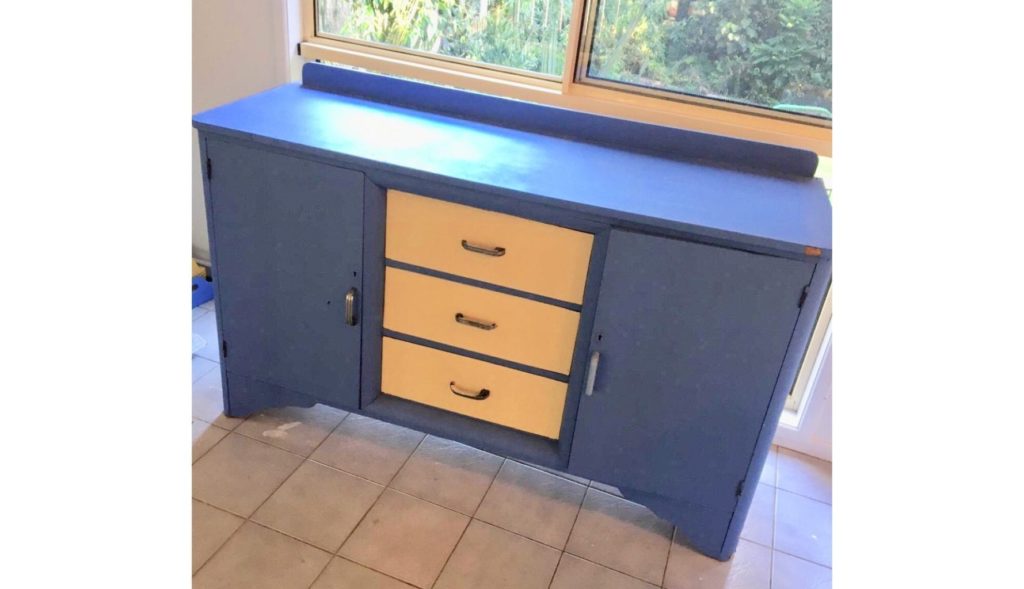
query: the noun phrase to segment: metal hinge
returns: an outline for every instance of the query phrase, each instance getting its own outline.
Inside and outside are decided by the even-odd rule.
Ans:
[[[296,47],[297,55],[300,56],[302,55],[301,50],[301,42],[300,42],[296,44]]]
[[[736,489],[736,496],[738,497],[742,496],[744,490],[745,484],[745,479],[739,482]]]
[[[807,298],[808,294],[809,286],[811,285],[806,285],[803,289],[798,302],[798,308],[802,308]]]
[[[206,165],[207,179],[210,180],[212,179],[212,162],[211,158],[208,157],[206,160]]]
[[[228,354],[228,349],[226,340],[222,340],[221,346],[222,356],[223,358],[227,358]]]

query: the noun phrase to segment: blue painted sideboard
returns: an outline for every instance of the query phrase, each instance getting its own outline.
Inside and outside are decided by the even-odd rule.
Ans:
[[[610,484],[679,526],[679,537],[707,555],[724,560],[733,554],[786,398],[790,391],[831,278],[831,210],[823,185],[812,176],[818,159],[810,152],[618,120],[308,63],[301,84],[286,85],[195,116],[193,124],[200,131],[226,412],[237,417],[272,407],[323,403],[459,441],[479,448]]]

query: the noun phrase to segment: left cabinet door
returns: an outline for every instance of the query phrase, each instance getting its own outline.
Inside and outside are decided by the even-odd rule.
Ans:
[[[358,405],[361,322],[351,325],[346,316],[346,296],[356,297],[356,314],[361,293],[364,177],[362,173],[233,143],[208,139],[210,237],[219,307],[223,360],[227,371],[313,397],[333,405],[354,407]]]

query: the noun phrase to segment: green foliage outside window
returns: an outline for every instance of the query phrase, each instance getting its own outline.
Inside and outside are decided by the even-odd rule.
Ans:
[[[555,76],[561,76],[572,7],[572,0],[318,0],[318,26],[320,32],[390,45]]]
[[[831,0],[603,0],[600,4],[588,74],[593,77],[660,89],[828,116],[831,109]]]
[[[590,77],[672,92],[679,92],[831,118],[831,0],[600,0],[587,70]],[[572,0],[317,0],[319,32],[561,77],[572,9]]]

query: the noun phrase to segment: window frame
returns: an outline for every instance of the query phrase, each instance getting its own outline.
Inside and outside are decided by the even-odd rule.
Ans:
[[[832,122],[823,119],[761,108],[690,95],[644,90],[625,84],[590,78],[585,75],[591,20],[596,13],[598,0],[574,0],[566,49],[565,66],[560,79],[540,74],[370,42],[319,34],[317,30],[316,0],[302,0],[302,39],[299,45],[300,55],[305,59],[326,61],[463,89],[595,114],[811,150],[822,156],[832,156]]]

